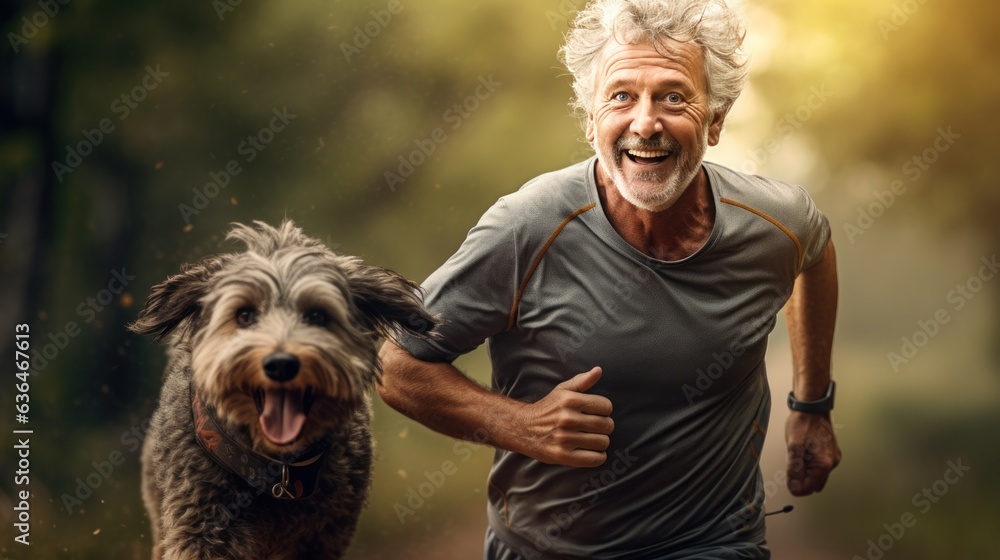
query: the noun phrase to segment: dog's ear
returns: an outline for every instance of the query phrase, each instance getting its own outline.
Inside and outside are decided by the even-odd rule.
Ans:
[[[439,321],[427,312],[422,303],[422,291],[419,286],[397,273],[381,267],[365,265],[357,259],[350,258],[348,265],[343,267],[347,274],[354,303],[360,313],[362,322],[369,328],[385,337],[395,341],[400,330],[421,338],[433,338],[433,331]]]
[[[211,257],[194,264],[186,264],[182,266],[180,274],[171,276],[153,288],[136,321],[128,325],[129,329],[138,334],[154,336],[155,340],[160,341],[175,331],[181,324],[197,315],[201,309],[201,301],[210,289],[210,277],[222,266],[222,259],[218,257]]]

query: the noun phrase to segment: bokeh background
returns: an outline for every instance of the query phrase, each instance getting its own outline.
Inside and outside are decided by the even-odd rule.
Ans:
[[[152,412],[165,359],[161,347],[126,331],[153,284],[202,255],[234,248],[222,241],[229,222],[290,218],[335,248],[421,280],[451,255],[488,205],[541,172],[563,167],[591,154],[568,107],[569,79],[555,57],[568,23],[584,0],[405,0],[242,2],[235,0],[165,3],[96,0],[7,1],[0,8],[4,45],[0,45],[0,329],[7,380],[0,385],[0,556],[14,558],[148,558],[149,525],[139,499],[139,455],[131,432]],[[995,539],[999,485],[998,279],[975,278],[1000,248],[995,102],[1000,98],[1000,4],[983,0],[745,0],[753,75],[708,160],[805,185],[829,217],[840,260],[841,300],[834,364],[839,390],[836,423],[845,460],[820,496],[792,499],[780,483],[784,463],[783,422],[791,372],[783,320],[773,334],[768,366],[775,402],[762,465],[770,510],[794,503],[794,513],[768,518],[775,558],[1000,559]],[[371,504],[364,513],[350,559],[480,558],[489,449],[457,453],[453,443],[377,403],[378,464]],[[31,548],[13,542],[13,342],[16,323],[29,323],[35,352],[31,381]],[[448,459],[458,471],[402,521],[397,508]],[[112,457],[119,463],[88,496],[80,484]],[[459,362],[476,379],[489,379],[482,350]],[[222,189],[208,188],[234,159],[241,168]],[[276,110],[291,115],[281,131],[264,132]],[[115,274],[132,277],[120,294],[107,289]],[[950,463],[972,468],[961,477],[946,476]],[[901,534],[895,525],[908,513],[916,521]],[[243,141],[258,136],[260,150]]]

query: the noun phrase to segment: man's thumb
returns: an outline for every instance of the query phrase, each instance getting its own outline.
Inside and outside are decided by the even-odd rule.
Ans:
[[[596,384],[602,375],[602,369],[599,367],[595,367],[586,372],[578,374],[572,378],[559,384],[558,387],[571,391],[578,392],[585,392]]]

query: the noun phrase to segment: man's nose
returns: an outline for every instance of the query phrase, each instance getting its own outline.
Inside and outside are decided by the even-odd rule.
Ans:
[[[640,136],[645,139],[649,139],[654,135],[664,130],[660,112],[656,106],[649,98],[645,98],[635,105],[633,109],[633,119],[630,128],[631,132]]]

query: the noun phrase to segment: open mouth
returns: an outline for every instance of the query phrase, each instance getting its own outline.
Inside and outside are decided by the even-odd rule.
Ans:
[[[269,387],[253,391],[255,403],[260,414],[259,423],[266,438],[276,445],[287,445],[299,438],[306,421],[309,411],[315,400],[315,395],[312,388],[288,388],[280,386]]]
[[[625,151],[625,155],[631,161],[638,164],[647,165],[655,165],[664,162],[673,152],[662,150],[634,150],[630,149]]]

